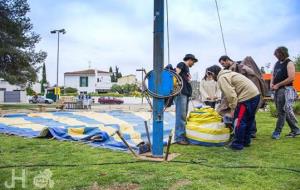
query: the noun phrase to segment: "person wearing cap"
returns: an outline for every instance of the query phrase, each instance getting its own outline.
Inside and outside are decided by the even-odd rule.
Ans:
[[[251,140],[251,129],[255,121],[255,117],[256,111],[258,107],[260,99],[260,94],[258,89],[254,83],[249,79],[243,75],[229,70],[222,70],[219,66],[215,65],[206,69],[213,75],[215,81],[217,81],[220,88],[222,92],[228,101],[228,105],[230,109],[231,117],[233,118],[234,136],[233,140],[230,145],[230,148],[237,150],[241,150],[245,147],[250,146]]]
[[[192,95],[191,76],[189,68],[190,68],[198,61],[194,55],[192,54],[186,54],[184,58],[183,59],[184,62],[179,62],[176,68],[176,71],[181,77],[183,81],[183,86],[182,90],[179,95],[175,98],[176,110],[175,134],[175,142],[177,142],[177,144],[186,145],[188,144],[185,134],[186,134],[186,119],[188,111],[188,107],[189,99]]]

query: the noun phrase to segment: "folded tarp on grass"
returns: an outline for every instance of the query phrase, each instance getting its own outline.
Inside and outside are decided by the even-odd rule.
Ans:
[[[10,134],[32,138],[37,137],[45,137],[49,138],[53,137],[59,140],[78,141],[86,142],[93,146],[122,150],[127,150],[127,148],[115,133],[117,129],[122,133],[127,142],[138,151],[138,145],[143,142],[147,142],[147,137],[144,125],[144,121],[148,121],[149,131],[152,136],[152,127],[151,112],[136,112],[114,111],[110,111],[108,112],[54,112],[40,113],[18,114],[11,114],[0,117],[0,133]],[[165,112],[164,117],[164,139],[166,140],[169,134],[175,125],[175,120],[174,113]],[[97,142],[91,140],[95,137],[97,137]]]

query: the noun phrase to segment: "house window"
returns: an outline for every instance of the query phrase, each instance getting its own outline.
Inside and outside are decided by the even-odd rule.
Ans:
[[[88,87],[88,77],[80,77],[80,87]]]

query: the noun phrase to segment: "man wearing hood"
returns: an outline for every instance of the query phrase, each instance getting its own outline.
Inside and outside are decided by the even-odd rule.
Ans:
[[[250,146],[251,140],[251,129],[255,120],[255,114],[259,104],[260,98],[260,94],[258,89],[254,83],[249,79],[243,75],[229,70],[222,70],[219,66],[215,65],[207,68],[207,73],[212,75],[217,82],[223,94],[228,101],[228,105],[230,109],[230,113],[233,119],[234,133],[234,138],[230,146],[233,150],[242,150],[246,145],[246,147]]]

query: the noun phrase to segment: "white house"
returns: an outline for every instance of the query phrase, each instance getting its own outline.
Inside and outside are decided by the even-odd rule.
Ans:
[[[65,88],[70,87],[78,89],[78,92],[82,93],[101,92],[106,92],[110,90],[112,86],[111,79],[111,74],[110,72],[102,71],[95,69],[87,69],[87,70],[68,72],[64,73],[64,84]]]

